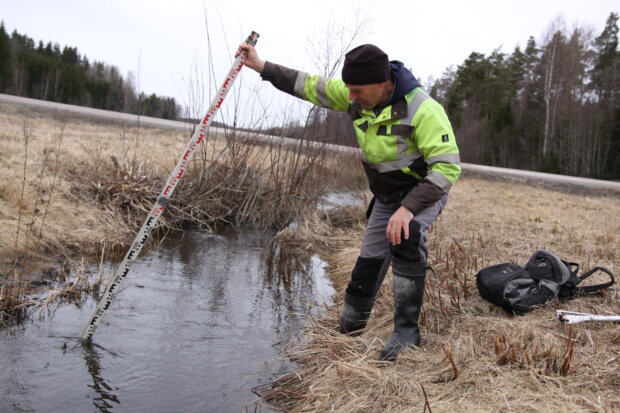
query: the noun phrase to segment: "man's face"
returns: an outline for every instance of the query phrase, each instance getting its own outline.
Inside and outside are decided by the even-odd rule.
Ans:
[[[355,85],[345,84],[349,90],[349,99],[358,103],[364,109],[372,109],[378,105],[384,103],[385,97],[385,83],[375,83],[377,84]]]

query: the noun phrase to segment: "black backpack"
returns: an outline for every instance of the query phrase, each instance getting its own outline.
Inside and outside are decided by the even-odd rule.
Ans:
[[[563,261],[550,251],[538,250],[533,254],[524,267],[510,263],[497,264],[480,270],[476,275],[476,284],[481,296],[492,303],[497,305],[508,311],[520,314],[526,313],[556,297],[562,300],[568,300],[573,298],[579,293],[590,293],[602,290],[611,286],[615,283],[614,275],[607,269],[602,267],[596,267],[579,277],[578,275],[579,264]],[[595,272],[601,270],[610,276],[611,281],[601,284],[579,287],[578,284]]]

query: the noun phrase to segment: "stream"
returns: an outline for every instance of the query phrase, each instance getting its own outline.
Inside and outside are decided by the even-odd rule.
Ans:
[[[255,231],[211,233],[190,231],[176,238],[167,238],[156,247],[138,257],[94,335],[92,345],[82,345],[78,339],[97,303],[90,297],[78,303],[55,303],[40,316],[35,312],[26,322],[0,329],[0,412],[269,412],[268,408],[253,403],[259,399],[251,390],[295,368],[282,355],[282,349],[307,323],[308,315],[332,303],[334,291],[324,272],[325,263],[317,256],[293,254],[269,242],[270,235]],[[114,271],[114,264],[106,263],[104,273],[110,278]]]

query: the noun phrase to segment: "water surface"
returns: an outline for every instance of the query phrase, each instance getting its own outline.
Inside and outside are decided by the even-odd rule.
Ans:
[[[60,304],[41,320],[35,316],[24,324],[0,329],[0,412],[237,412],[254,411],[256,397],[250,390],[292,369],[292,365],[280,356],[281,348],[298,333],[312,309],[331,303],[332,288],[323,271],[324,264],[317,256],[289,254],[285,248],[268,244],[268,237],[259,232],[215,234],[188,232],[182,238],[165,240],[157,249],[145,252],[138,258],[94,336],[92,346],[81,345],[77,340],[96,306],[95,300],[89,298],[82,304]],[[109,266],[106,272],[110,278],[114,270]]]

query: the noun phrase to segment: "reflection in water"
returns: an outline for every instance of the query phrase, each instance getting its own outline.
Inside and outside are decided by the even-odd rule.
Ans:
[[[110,402],[120,405],[119,398],[112,393],[113,389],[104,379],[101,373],[102,371],[100,364],[100,356],[95,349],[96,345],[90,342],[83,341],[82,346],[84,353],[84,360],[85,360],[88,372],[92,378],[94,384],[89,384],[88,387],[93,389],[98,396],[92,399],[94,405],[98,412],[107,413],[111,412],[114,405],[110,404]]]
[[[143,253],[136,262],[89,346],[77,346],[81,351],[66,351],[66,336],[74,337],[80,333],[96,305],[90,298],[83,304],[60,305],[52,316],[19,328],[0,330],[0,412],[40,412],[95,411],[101,412],[130,411],[241,412],[257,398],[251,390],[292,369],[294,365],[280,356],[280,349],[294,337],[305,323],[309,312],[325,303],[330,303],[333,290],[323,271],[323,264],[317,256],[293,254],[281,245],[270,243],[267,235],[257,232],[207,234],[189,231],[178,238],[164,240],[157,249]],[[114,274],[114,265],[108,264],[106,274]]]
[[[290,328],[291,314],[299,315],[303,322],[303,315],[308,314],[313,304],[312,300],[301,301],[297,298],[310,295],[321,302],[321,297],[317,295],[319,288],[315,287],[313,262],[310,256],[299,252],[294,253],[285,249],[279,243],[271,243],[263,251],[261,262],[261,271],[264,275],[262,286],[259,290],[262,295],[270,294],[273,304],[272,309],[277,320],[276,330],[279,334],[281,326],[286,325]],[[294,324],[294,330],[301,328],[301,324]],[[292,337],[286,336],[281,338],[287,341]]]

